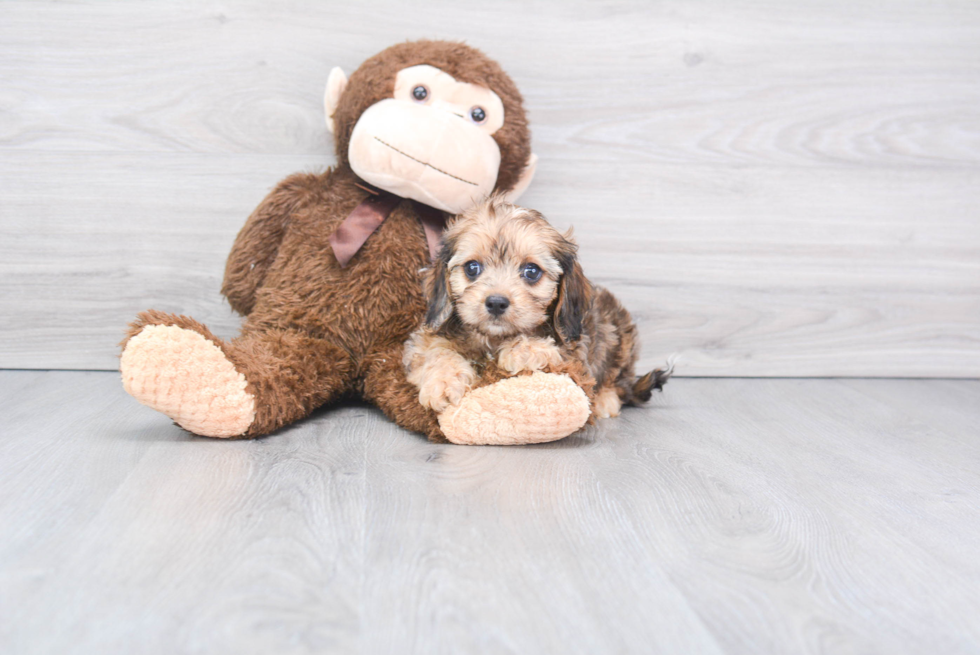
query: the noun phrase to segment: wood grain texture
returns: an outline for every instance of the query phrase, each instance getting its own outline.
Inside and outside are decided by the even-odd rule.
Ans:
[[[276,3],[39,3],[14,0],[0,4],[0,343],[0,367],[114,369],[121,330],[136,312],[149,307],[192,314],[225,336],[235,333],[237,320],[217,295],[224,258],[238,229],[265,192],[290,171],[323,169],[332,162],[332,143],[324,127],[320,92],[332,65],[351,71],[366,57],[395,41],[421,37],[465,39],[498,59],[523,89],[530,115],[540,174],[524,200],[562,226],[575,225],[588,275],[620,296],[640,321],[646,368],[679,353],[681,375],[977,377],[980,363],[980,6],[972,2],[743,2],[501,3],[464,8],[455,3]]]
[[[675,380],[644,409],[634,409],[559,443],[519,448],[435,446],[394,426],[371,407],[341,406],[262,440],[232,442],[194,438],[126,396],[114,373],[0,371],[0,649],[5,653],[160,652],[567,653],[975,653],[980,651],[980,472],[978,381],[939,380]]]

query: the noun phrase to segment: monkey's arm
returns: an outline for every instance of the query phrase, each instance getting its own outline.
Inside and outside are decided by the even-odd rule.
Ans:
[[[422,329],[413,334],[407,342],[404,350],[403,361],[408,381],[419,389],[419,403],[440,413],[450,405],[458,403],[478,378],[470,362],[459,353],[448,339],[436,335],[426,329]]]
[[[311,199],[315,185],[322,185],[330,174],[329,172],[321,177],[309,174],[295,174],[281,181],[252,213],[239,233],[227,261],[221,292],[228,300],[234,310],[243,315],[248,315],[253,308],[256,291],[262,284],[269,269],[276,257],[291,216]]]

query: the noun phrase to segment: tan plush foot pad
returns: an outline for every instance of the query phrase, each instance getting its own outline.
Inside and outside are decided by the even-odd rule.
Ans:
[[[150,325],[129,340],[122,355],[121,370],[125,390],[142,403],[167,415],[183,428],[198,435],[213,437],[230,437],[244,434],[256,416],[254,397],[246,391],[246,381],[217,345],[196,332],[175,326]]]
[[[469,392],[457,406],[450,407],[439,416],[440,427],[448,440],[457,444],[480,445],[512,445],[547,442],[561,439],[580,429],[589,418],[590,408],[587,396],[568,376],[539,372],[530,375],[508,378],[491,385]]]

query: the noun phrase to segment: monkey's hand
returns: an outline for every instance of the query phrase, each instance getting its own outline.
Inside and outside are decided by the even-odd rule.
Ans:
[[[524,371],[538,371],[549,365],[558,365],[562,360],[561,354],[553,339],[549,337],[543,338],[521,335],[503,345],[499,350],[497,361],[499,367],[512,374]]]

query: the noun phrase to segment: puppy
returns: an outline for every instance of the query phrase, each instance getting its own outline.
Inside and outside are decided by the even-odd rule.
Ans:
[[[494,359],[499,367],[512,374],[538,370],[570,359],[578,359],[597,383],[593,415],[602,418],[617,416],[622,405],[648,401],[654,388],[660,390],[672,371],[657,369],[637,379],[633,368],[640,352],[637,331],[627,310],[606,290],[587,281],[576,258],[577,247],[569,234],[561,235],[539,213],[493,198],[459,216],[446,230],[439,258],[424,280],[429,307],[423,325],[406,342],[403,361],[409,381],[418,387],[420,403],[438,412],[460,400],[479,377],[477,369],[485,361]]]

